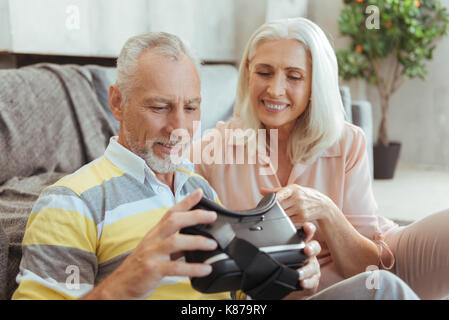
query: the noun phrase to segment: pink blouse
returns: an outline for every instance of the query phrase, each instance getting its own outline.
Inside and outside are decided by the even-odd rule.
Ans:
[[[366,141],[363,131],[358,127],[349,123],[345,123],[344,130],[340,141],[328,149],[311,164],[295,164],[288,179],[288,183],[313,188],[328,196],[335,203],[358,232],[376,243],[380,251],[382,267],[389,269],[394,265],[394,258],[390,250],[384,241],[384,236],[386,232],[399,226],[387,218],[376,215],[377,207],[372,190],[370,173],[366,147]],[[216,139],[220,139],[218,145],[222,147],[222,160],[230,154],[236,157],[237,145],[230,140],[226,138],[225,129],[231,128],[231,123],[218,122],[216,128],[194,143],[193,150],[197,154],[200,149],[203,156],[200,161],[194,159],[196,172],[204,177],[216,191],[224,206],[236,210],[241,210],[255,207],[262,197],[259,191],[260,187],[271,188],[281,187],[279,180],[273,169],[273,163],[269,160],[263,163],[249,164],[245,153],[245,162],[241,165],[231,161],[224,161],[220,164],[203,161],[204,154],[210,153],[212,136],[217,146]],[[318,257],[322,270],[321,282],[327,286],[341,279],[336,273],[334,266],[331,267],[333,275],[328,276],[334,279],[326,281],[326,274],[323,270],[329,263],[333,265],[329,250],[323,241],[318,227],[314,238],[320,242],[322,250]],[[274,174],[261,175],[259,169],[269,167]]]

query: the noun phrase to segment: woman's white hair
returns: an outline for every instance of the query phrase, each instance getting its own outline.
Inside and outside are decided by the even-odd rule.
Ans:
[[[288,153],[292,163],[309,163],[340,139],[344,124],[344,110],[339,90],[338,75],[338,66],[335,53],[325,34],[316,24],[305,18],[293,18],[273,21],[265,24],[258,28],[250,38],[242,58],[239,71],[238,87],[233,120],[237,121],[247,129],[257,130],[264,127],[258,119],[250,103],[248,82],[249,76],[249,63],[253,57],[257,48],[263,41],[283,39],[296,39],[304,44],[312,59],[312,71],[311,102],[302,115],[297,120],[288,142]]]
[[[120,92],[124,99],[125,103],[129,99],[131,90],[135,84],[135,74],[137,67],[139,55],[144,51],[152,49],[175,60],[179,60],[184,54],[191,59],[198,70],[201,63],[198,57],[192,50],[188,44],[177,36],[166,32],[151,32],[135,36],[127,40],[123,47],[117,60],[117,76],[116,83]]]

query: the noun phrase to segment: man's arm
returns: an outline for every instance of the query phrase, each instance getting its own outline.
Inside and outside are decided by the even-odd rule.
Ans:
[[[19,285],[13,296],[13,299],[75,299],[85,294],[93,288],[94,280],[98,265],[96,256],[97,234],[94,218],[83,201],[79,198],[77,194],[65,187],[51,187],[44,191],[34,205],[28,221],[22,245],[22,258],[20,266],[20,271],[17,277]]]
[[[200,236],[187,235],[178,233],[181,228],[198,224],[209,224],[216,220],[216,213],[200,210],[188,211],[199,202],[202,196],[202,192],[200,188],[170,209],[156,226],[149,231],[131,254],[125,259],[121,265],[82,299],[147,299],[163,277],[168,276],[202,277],[208,275],[212,270],[210,265],[177,261],[171,258],[184,251],[193,250],[214,250],[218,244],[213,240]]]

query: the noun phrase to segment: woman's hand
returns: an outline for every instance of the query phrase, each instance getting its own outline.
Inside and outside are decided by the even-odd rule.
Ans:
[[[318,242],[312,239],[317,228],[311,223],[305,223],[303,227],[306,234],[306,240],[305,238],[306,245],[304,249],[305,254],[309,257],[305,265],[298,269],[300,285],[305,290],[293,292],[283,299],[300,299],[305,298],[312,295],[316,293],[318,287],[321,274],[320,271],[320,266],[318,261],[316,257],[321,251],[321,247]]]
[[[339,210],[330,198],[318,191],[314,189],[300,186],[296,184],[292,184],[287,186],[273,189],[261,188],[260,192],[264,195],[271,192],[276,193],[277,199],[296,227],[302,225],[306,222],[310,222],[320,220],[326,220],[330,215]]]
[[[264,188],[260,190],[262,194],[273,192],[277,194],[277,198],[283,208],[291,219],[295,226],[303,225],[306,222],[311,222],[315,221],[320,230],[320,238],[326,245],[329,250],[338,271],[344,277],[349,277],[364,271],[368,265],[379,265],[379,251],[376,245],[372,241],[360,234],[346,218],[343,213],[333,202],[330,198],[316,190],[294,184],[282,188],[268,189]]]

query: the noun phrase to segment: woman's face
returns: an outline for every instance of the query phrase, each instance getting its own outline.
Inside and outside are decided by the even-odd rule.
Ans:
[[[267,129],[277,129],[290,131],[294,126],[296,119],[304,112],[308,105],[311,94],[312,72],[312,65],[310,56],[302,43],[297,40],[291,39],[280,39],[278,40],[270,40],[262,42],[257,48],[254,56],[248,65],[249,71],[249,91],[251,104],[259,120],[264,124]]]

